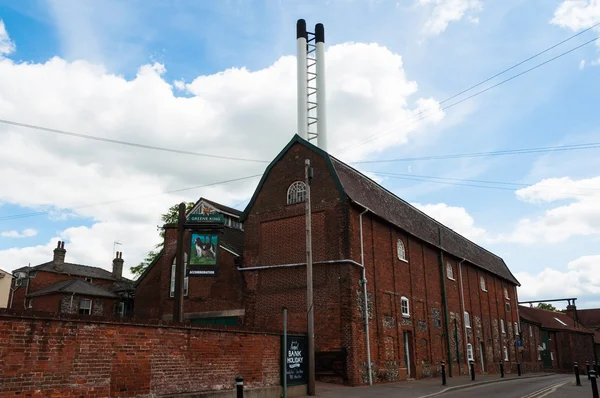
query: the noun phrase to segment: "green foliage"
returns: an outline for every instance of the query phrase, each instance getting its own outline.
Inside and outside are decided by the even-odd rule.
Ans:
[[[163,248],[164,246],[165,232],[165,228],[159,228],[161,241],[155,246],[153,250],[150,250],[142,262],[141,262],[136,266],[130,268],[130,271],[137,277],[141,276],[147,268],[155,259]],[[177,224],[179,208],[179,204],[175,204],[169,208],[167,212],[161,215],[161,219],[164,224]],[[186,202],[186,212],[189,212],[195,204],[194,202]]]
[[[558,309],[551,304],[547,303],[538,303],[537,306],[537,308],[551,311],[558,312],[559,312]]]

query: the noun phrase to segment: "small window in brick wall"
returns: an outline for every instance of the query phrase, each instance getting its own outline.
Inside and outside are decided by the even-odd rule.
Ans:
[[[505,299],[510,300],[507,288],[505,286],[504,288],[504,295]]]
[[[401,296],[401,308],[402,316],[406,318],[410,317],[409,303],[409,299],[403,296],[402,298]]]
[[[520,335],[519,331],[518,324],[517,322],[514,322],[514,331],[515,335]]]
[[[90,315],[91,313],[92,305],[92,301],[89,299],[81,299],[79,305],[79,314],[84,315]]]
[[[467,328],[471,328],[470,318],[470,314],[469,313],[465,311],[464,314],[464,319],[465,327]]]
[[[287,204],[292,204],[301,203],[305,201],[306,197],[306,184],[301,181],[297,181],[292,183],[288,189],[287,194]]]
[[[468,343],[470,344],[467,344],[467,357],[468,361],[472,361],[474,360],[473,349],[472,344]]]
[[[502,333],[506,333],[504,320],[502,318],[500,321],[501,327],[501,331]]]
[[[403,261],[407,261],[405,247],[403,241],[400,239],[398,239],[397,242],[397,253],[398,259]]]
[[[511,310],[510,303],[505,303],[505,308],[506,312],[510,312]]]
[[[486,281],[484,276],[481,276],[480,278],[480,282],[481,290],[487,292],[486,285]]]
[[[449,262],[447,262],[446,265],[447,278],[453,280],[454,280],[453,269],[452,264]]]
[[[506,346],[503,347],[504,357],[504,361],[509,361],[508,352],[508,350]]]

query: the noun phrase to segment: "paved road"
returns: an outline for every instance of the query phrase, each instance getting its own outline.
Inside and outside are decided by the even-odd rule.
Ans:
[[[552,395],[562,390],[562,386],[570,384],[574,377],[570,375],[555,375],[548,377],[514,380],[478,386],[473,387],[456,391],[451,391],[437,396],[440,398],[467,398],[474,397],[497,398],[540,398],[544,397],[551,398],[559,398],[563,395]],[[563,396],[570,398],[591,397],[591,391],[584,387],[580,387],[576,395],[571,394]],[[589,391],[589,395],[584,394]]]

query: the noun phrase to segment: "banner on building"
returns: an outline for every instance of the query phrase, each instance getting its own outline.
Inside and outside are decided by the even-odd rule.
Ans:
[[[282,353],[282,362],[284,365],[286,370],[287,384],[289,386],[299,385],[308,383],[308,340],[307,336],[295,335],[287,335],[287,347],[283,347],[283,335],[281,339]],[[283,377],[281,383],[283,386]]]
[[[219,267],[218,266],[218,258],[219,236],[214,234],[202,232],[192,232],[191,235],[189,259],[187,270],[187,276],[207,276],[209,277],[218,276]]]

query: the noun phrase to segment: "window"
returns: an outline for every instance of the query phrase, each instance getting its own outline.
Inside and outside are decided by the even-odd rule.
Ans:
[[[170,289],[170,297],[174,297],[175,290],[176,256],[173,260],[171,272]],[[188,289],[189,277],[186,275],[184,278],[184,296],[188,296]],[[188,257],[187,253],[184,253],[184,274],[186,274],[187,267],[188,261]]]
[[[397,244],[397,253],[398,259],[402,260],[403,261],[407,261],[405,247],[403,241],[400,239],[398,239]]]
[[[553,318],[562,325],[565,326],[567,326],[567,324],[561,320],[555,317]]]
[[[532,337],[533,337],[533,330],[531,324],[529,327],[529,336]]]
[[[501,324],[501,331],[502,333],[506,333],[505,328],[505,324],[503,319],[500,320]]]
[[[511,310],[510,303],[505,303],[505,308],[506,312],[510,312]]]
[[[487,292],[486,285],[485,277],[483,276],[480,277],[480,282],[481,290]]]
[[[119,317],[123,318],[125,315],[125,303],[123,302],[119,302],[118,309],[118,313]]]
[[[520,335],[518,327],[518,323],[516,322],[514,322],[514,331],[515,335]]]
[[[300,181],[296,181],[288,187],[287,196],[287,204],[294,204],[304,202],[306,198],[306,187],[305,183]]]
[[[504,346],[503,349],[504,357],[504,361],[509,361],[508,352],[508,350],[506,346]]]
[[[85,280],[87,282],[92,283],[93,281],[94,280],[90,277],[86,277]]]
[[[551,361],[555,360],[554,359],[553,354],[553,352],[550,352]]]
[[[84,315],[90,315],[91,313],[92,305],[92,301],[89,299],[81,299],[79,305],[79,314]]]
[[[467,357],[468,361],[474,361],[474,358],[472,344],[468,343],[470,344],[467,344]]]
[[[470,315],[469,313],[465,311],[464,314],[464,319],[465,327],[467,328],[471,328],[470,319]]]
[[[29,309],[33,308],[33,299],[30,299],[29,301],[28,308],[31,308]]]
[[[506,287],[504,287],[504,295],[505,299],[510,300],[508,293],[508,291]]]
[[[446,263],[446,268],[447,278],[453,280],[454,280],[453,272],[453,268],[451,263],[449,262]]]
[[[537,360],[541,360],[541,352],[538,348],[537,353]]]
[[[402,298],[401,296],[401,308],[402,316],[406,318],[410,317],[409,303],[409,299],[403,296]]]

